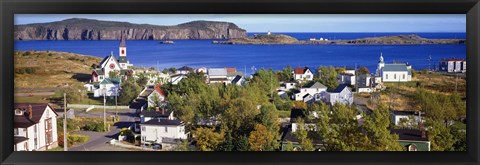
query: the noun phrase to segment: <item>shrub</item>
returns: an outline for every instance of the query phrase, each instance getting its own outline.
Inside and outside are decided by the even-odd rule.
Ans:
[[[89,123],[84,126],[83,129],[84,130],[88,131],[103,132],[105,131],[103,123],[99,122],[95,122],[93,123]]]

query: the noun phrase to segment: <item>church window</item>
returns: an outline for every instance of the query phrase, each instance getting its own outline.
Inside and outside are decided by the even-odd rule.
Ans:
[[[125,50],[121,50],[121,54],[125,54]]]

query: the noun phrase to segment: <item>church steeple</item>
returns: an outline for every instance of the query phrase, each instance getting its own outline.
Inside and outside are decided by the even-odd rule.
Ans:
[[[120,58],[122,56],[126,56],[126,40],[125,42],[126,38],[125,40],[126,34],[123,32],[122,31],[121,39],[119,47],[119,54]]]
[[[383,63],[384,62],[383,53],[381,53],[379,60],[379,64],[380,62]]]

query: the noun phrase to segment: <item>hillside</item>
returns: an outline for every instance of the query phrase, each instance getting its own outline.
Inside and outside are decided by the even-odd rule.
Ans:
[[[180,39],[222,39],[241,38],[246,37],[246,30],[240,28],[235,24],[227,22],[205,21],[194,21],[172,26],[164,26],[145,24],[134,24],[126,22],[103,21],[90,19],[74,18],[55,22],[20,25],[15,26],[14,36],[15,40],[119,40],[123,31],[127,34],[126,40],[157,40]]]
[[[98,57],[62,52],[46,51],[16,51],[14,57],[14,69],[15,67],[14,80],[15,88],[47,88],[64,86],[66,84],[70,84],[81,81],[87,81],[89,80],[92,68],[92,64],[98,64],[102,59]]]
[[[254,35],[253,37],[243,38],[233,39],[226,41],[220,42],[216,42],[214,43],[223,44],[298,44],[299,42],[297,39],[287,35],[279,34],[269,34],[271,35],[263,34],[258,34],[260,35]]]

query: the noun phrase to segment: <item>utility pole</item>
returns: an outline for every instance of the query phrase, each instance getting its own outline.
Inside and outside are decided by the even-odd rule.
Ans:
[[[105,85],[103,89],[104,99],[104,104],[103,108],[104,106],[103,117],[104,128],[105,132],[107,130],[106,127],[106,90]]]
[[[66,93],[64,93],[64,119],[63,123],[64,135],[64,145],[63,143],[64,147],[64,151],[68,151],[67,140],[67,122],[66,117],[67,119],[66,103]]]
[[[115,102],[115,109],[116,117],[118,117],[118,113],[117,104],[117,98],[119,91],[119,89],[116,89]]]

